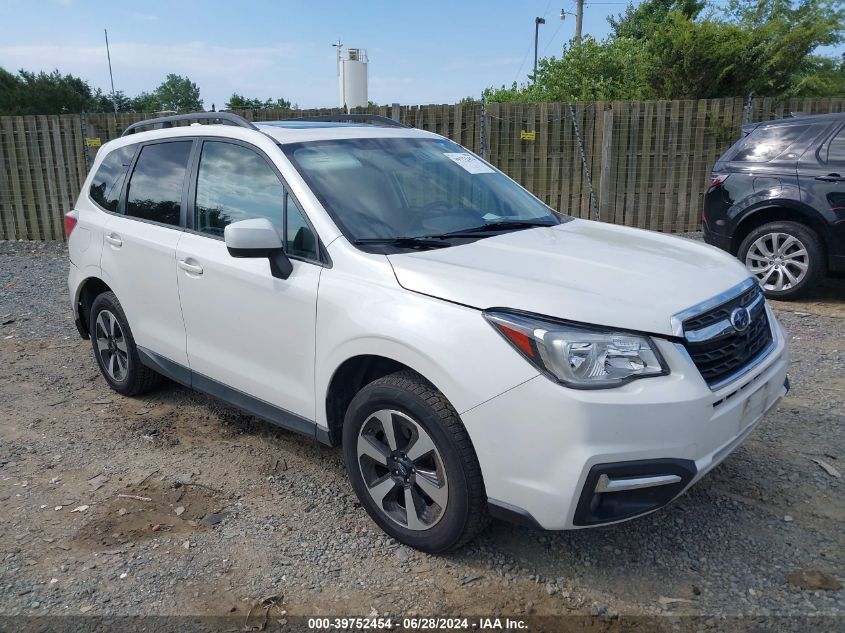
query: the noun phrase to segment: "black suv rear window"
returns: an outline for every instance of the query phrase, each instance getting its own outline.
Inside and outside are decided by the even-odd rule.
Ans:
[[[780,125],[769,127],[759,127],[732,147],[726,160],[748,162],[767,162],[784,154],[813,126],[809,125]],[[795,156],[789,158],[799,158]]]
[[[129,145],[112,150],[103,160],[92,180],[89,192],[90,196],[98,205],[106,210],[113,212],[117,210],[119,199],[126,173],[136,150],[137,145]]]

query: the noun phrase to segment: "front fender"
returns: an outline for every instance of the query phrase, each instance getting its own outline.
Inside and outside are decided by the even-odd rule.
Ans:
[[[325,406],[327,392],[333,375],[346,360],[359,355],[376,355],[392,359],[418,372],[438,388],[461,413],[537,375],[536,369],[518,355],[486,321],[479,310],[409,291],[399,287],[386,258],[368,271],[351,272],[351,267],[338,265],[322,272],[318,297],[315,390],[318,425],[328,428]]]

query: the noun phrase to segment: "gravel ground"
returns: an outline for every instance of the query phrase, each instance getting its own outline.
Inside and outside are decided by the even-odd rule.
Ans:
[[[341,453],[247,416],[212,399],[170,383],[140,398],[126,399],[110,391],[97,371],[90,347],[75,331],[66,297],[66,254],[63,244],[0,243],[0,615],[123,615],[174,614],[247,616],[251,606],[273,595],[275,614],[393,615],[436,614],[590,614],[610,617],[658,614],[743,615],[845,615],[845,590],[801,589],[787,580],[795,570],[818,570],[845,581],[845,501],[842,478],[827,473],[814,458],[845,472],[845,284],[832,279],[808,301],[774,306],[793,340],[792,391],[743,446],[676,503],[652,515],[620,525],[563,533],[546,533],[496,522],[475,542],[453,556],[432,557],[400,546],[371,523],[346,482]]]

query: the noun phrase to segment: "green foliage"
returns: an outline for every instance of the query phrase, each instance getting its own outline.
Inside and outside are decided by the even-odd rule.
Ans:
[[[252,99],[247,98],[234,92],[225,105],[225,109],[232,110],[263,109],[290,109],[292,105],[290,101],[283,98],[262,100],[256,98]]]
[[[114,95],[104,92],[98,88],[93,95],[92,102],[87,111],[92,112],[129,112],[133,111],[133,104],[131,99],[121,91],[116,91]]]
[[[565,46],[560,59],[553,57],[540,60],[534,83],[518,88],[514,84],[511,88],[491,89],[485,90],[485,98],[490,101],[520,101],[525,102],[548,101],[582,101],[654,98],[647,79],[648,65],[640,53],[638,43],[630,38],[617,38],[601,44],[588,35],[581,43],[571,42]]]
[[[142,92],[131,100],[131,109],[135,112],[155,112],[163,110],[161,103],[156,93]]]
[[[0,114],[9,115],[47,114],[79,112],[85,109],[92,101],[92,91],[87,82],[71,75],[62,75],[57,69],[50,73],[43,72],[37,73],[20,70],[16,76],[0,68]]]
[[[553,57],[541,60],[536,75],[529,84],[486,90],[485,97],[492,101],[589,100],[694,99],[754,95],[779,97],[845,95],[845,63],[813,54],[818,47],[841,43],[845,34],[845,5],[839,0],[732,0],[724,10],[704,13],[704,2],[697,0],[646,0],[637,6],[630,4],[622,14],[608,19],[613,32],[601,42],[586,36],[580,44],[574,41],[564,47],[560,58]]]
[[[697,0],[646,0],[637,5],[628,4],[624,13],[617,16],[611,16],[606,19],[611,26],[614,38],[630,38],[638,40],[648,37],[654,29],[665,23],[670,12],[677,11],[681,13],[690,20],[696,19],[704,8],[705,2]]]
[[[187,77],[183,77],[175,74],[168,74],[164,82],[156,89],[154,94],[158,101],[161,110],[180,112],[189,112],[202,110],[203,106],[198,86]]]

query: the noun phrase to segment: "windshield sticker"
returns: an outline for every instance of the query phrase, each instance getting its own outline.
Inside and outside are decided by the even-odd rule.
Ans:
[[[494,169],[490,167],[472,154],[460,152],[454,153],[445,153],[444,155],[451,160],[462,167],[463,169],[472,174],[494,173]]]

